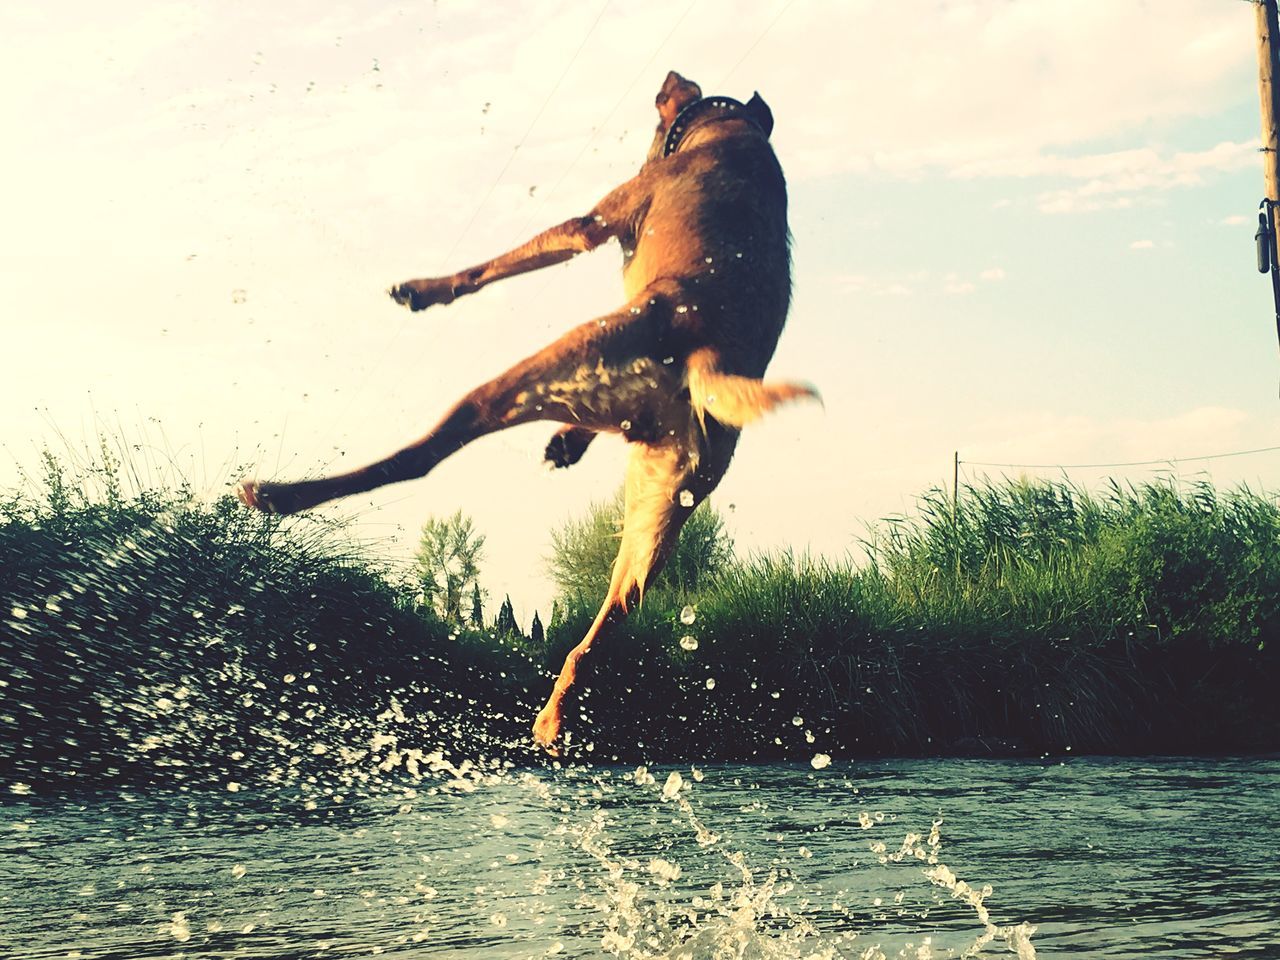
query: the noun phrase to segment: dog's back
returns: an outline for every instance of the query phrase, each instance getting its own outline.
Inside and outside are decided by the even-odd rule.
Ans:
[[[691,119],[692,127],[669,156],[657,147],[672,144],[668,135],[657,139],[642,173],[651,176],[652,189],[619,236],[624,252],[624,283],[631,298],[660,280],[677,281],[684,299],[675,325],[688,331],[690,344],[716,347],[723,372],[755,378],[761,377],[775,349],[790,302],[790,262],[785,179],[768,139],[773,117],[758,96],[745,105],[730,101],[711,101],[713,116]],[[697,86],[672,73],[663,89],[674,105],[703,105]],[[734,105],[714,112],[715,102]]]

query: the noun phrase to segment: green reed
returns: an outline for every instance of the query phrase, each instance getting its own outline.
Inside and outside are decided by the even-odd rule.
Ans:
[[[1272,498],[1245,489],[1223,493],[1206,484],[1153,483],[1086,491],[1064,483],[1011,481],[965,487],[957,504],[941,491],[928,491],[911,515],[882,522],[868,534],[859,558],[820,558],[785,552],[696,564],[704,576],[666,578],[585,663],[581,693],[570,705],[567,725],[583,759],[808,758],[819,752],[851,755],[1058,752],[1222,752],[1280,749],[1280,511]],[[105,447],[85,464],[45,456],[42,475],[0,501],[0,775],[28,781],[173,780],[190,783],[252,777],[306,777],[309,742],[321,736],[359,748],[363,727],[350,719],[377,717],[394,695],[407,713],[388,721],[411,743],[535,762],[527,729],[564,655],[584,634],[599,601],[586,583],[565,593],[543,643],[447,626],[413,600],[419,590],[333,522],[261,516],[223,496],[209,502],[183,482],[153,483]]]
[[[1245,490],[1222,494],[1206,483],[1117,485],[1095,494],[1064,483],[1012,481],[966,487],[957,503],[936,489],[922,496],[916,514],[884,522],[869,535],[863,562],[774,554],[737,563],[697,593],[651,595],[644,619],[608,643],[608,676],[597,679],[591,714],[608,739],[620,738],[640,699],[679,702],[683,715],[713,721],[710,741],[702,722],[646,720],[648,736],[678,752],[706,750],[724,755],[786,756],[815,746],[857,753],[1226,751],[1280,747],[1280,711],[1271,690],[1279,676],[1275,632],[1280,626],[1280,513],[1273,499]],[[589,608],[573,609],[553,639],[552,662],[588,619]],[[682,651],[677,611],[687,602],[696,608],[697,652]],[[618,656],[644,677],[641,695],[627,694]],[[699,684],[706,676],[717,680],[712,691]]]
[[[466,737],[486,745],[496,738],[523,742],[529,706],[520,699],[535,670],[528,660],[486,633],[456,631],[413,602],[418,589],[375,560],[335,522],[267,516],[246,510],[228,494],[209,502],[182,483],[143,487],[105,447],[89,462],[70,466],[52,454],[45,455],[43,476],[0,499],[0,734],[0,774],[34,782],[160,779],[180,783],[302,775],[315,758],[306,745],[328,729],[330,739],[354,740],[354,733],[333,734],[352,718],[372,719],[394,695],[422,719],[413,741],[430,750]]]

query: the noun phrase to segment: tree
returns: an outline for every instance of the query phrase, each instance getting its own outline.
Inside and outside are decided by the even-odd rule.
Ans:
[[[568,520],[560,529],[551,531],[552,553],[548,560],[549,572],[563,599],[603,596],[618,548],[624,508],[623,492],[619,491],[610,502],[592,502],[581,518]],[[689,591],[724,569],[733,558],[733,545],[720,514],[706,500],[695,510],[685,523],[674,551],[657,583]]]
[[[494,624],[494,631],[498,636],[511,635],[521,635],[518,625],[515,619],[512,604],[509,595],[504,599]]]
[[[431,518],[424,524],[419,549],[416,555],[417,572],[426,602],[447,622],[463,625],[462,598],[467,587],[478,589],[479,564],[482,559],[485,536],[476,532],[473,521],[460,510],[445,519]]]
[[[477,630],[482,630],[484,625],[481,593],[477,582],[473,582],[473,586],[470,625]]]
[[[529,639],[534,646],[542,646],[545,642],[545,634],[544,629],[537,611],[535,611],[531,625]]]

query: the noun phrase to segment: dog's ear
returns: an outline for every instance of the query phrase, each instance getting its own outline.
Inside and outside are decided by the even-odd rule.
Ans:
[[[766,103],[756,91],[750,101],[744,105],[750,116],[761,127],[767,139],[771,134],[774,122],[772,112]]]
[[[665,127],[670,126],[679,112],[692,102],[702,97],[702,91],[698,84],[684,78],[674,71],[670,71],[654,101]]]

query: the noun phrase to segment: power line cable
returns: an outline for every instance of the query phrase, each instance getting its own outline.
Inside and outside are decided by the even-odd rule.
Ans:
[[[458,235],[442,262],[441,269],[447,266],[457,248],[474,224],[480,213],[510,167],[519,151],[533,131],[547,107],[599,24],[612,0],[605,0],[587,32],[530,123],[524,134],[513,148],[506,161],[462,230]]]
[[[795,0],[789,0],[778,12],[770,22],[754,41],[720,80],[717,86],[722,86],[727,79],[731,76],[779,21],[795,2]]]
[[[984,462],[963,460],[958,461],[961,465],[980,467],[1042,469],[1087,469],[1136,466],[1149,466],[1184,462],[1213,460],[1269,452],[1280,451],[1280,446],[1268,447],[1191,457],[1171,457],[1151,460],[1105,463],[1063,464],[1005,463]]]
[[[635,75],[630,83],[605,117],[594,128],[576,155],[563,170],[550,189],[542,193],[539,201],[514,242],[522,242],[526,237],[529,229],[548,199],[555,192],[581,160],[588,149],[611,119],[628,99],[636,86],[647,74],[652,65],[696,5],[698,0],[691,1],[643,66]]]
[[[463,228],[456,237],[448,253],[441,262],[441,270],[450,261],[454,253],[477,219],[480,213],[510,167],[519,150],[526,142],[601,21],[612,0],[604,0],[595,18],[526,129]],[[374,362],[353,389],[344,408],[335,420],[345,419],[356,401],[362,394],[375,373],[379,371],[391,351]],[[408,320],[402,317],[392,340],[393,344],[402,336],[407,326]],[[328,459],[320,469],[327,470],[339,458],[335,456]]]

